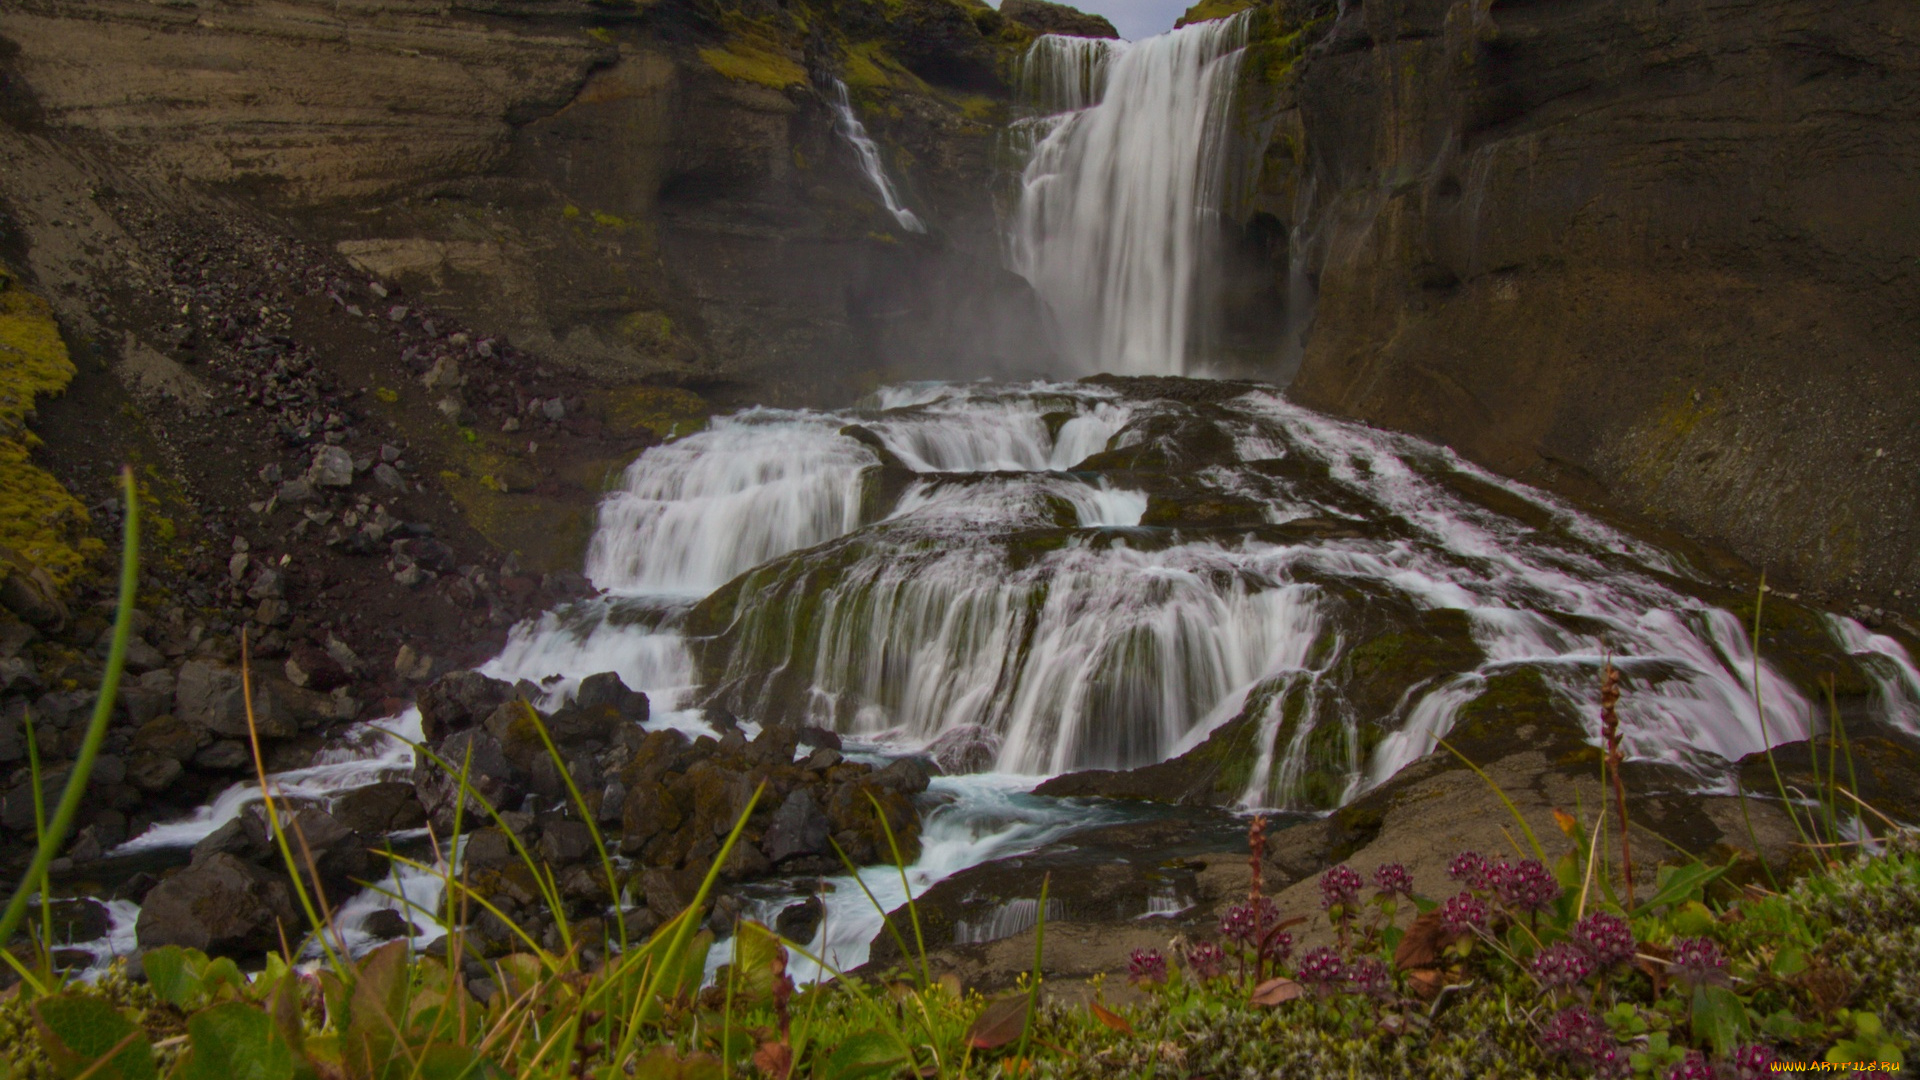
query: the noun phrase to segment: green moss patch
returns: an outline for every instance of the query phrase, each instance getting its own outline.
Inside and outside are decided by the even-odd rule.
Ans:
[[[86,534],[90,519],[81,503],[56,479],[31,461],[31,452],[40,442],[28,427],[37,396],[61,393],[76,372],[48,304],[24,289],[10,270],[0,265],[0,542],[46,570],[59,585],[72,581],[102,544]]]

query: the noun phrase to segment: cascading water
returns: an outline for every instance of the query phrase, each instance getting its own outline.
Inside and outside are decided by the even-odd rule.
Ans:
[[[1245,38],[1245,16],[1196,24],[1136,43],[1094,42],[1050,35],[1037,38],[1023,62],[1020,85],[1025,105],[1036,115],[1020,129],[1033,147],[1024,170],[1010,244],[1010,263],[1053,309],[1069,359],[1082,373],[1183,374],[1189,371],[1196,279],[1206,257],[1220,184],[1221,135]]]
[[[641,455],[603,506],[591,567],[607,593],[519,627],[487,674],[541,683],[552,706],[589,673],[612,670],[654,699],[654,724],[707,732],[702,704],[718,699],[751,725],[800,720],[838,727],[856,756],[931,751],[979,774],[942,776],[909,881],[916,892],[972,864],[1030,849],[1109,815],[1025,795],[1039,777],[1073,768],[1148,765],[1239,730],[1243,804],[1315,809],[1339,804],[1426,754],[1481,698],[1525,672],[1560,707],[1573,738],[1594,739],[1592,703],[1603,657],[1624,671],[1627,753],[1684,770],[1704,789],[1730,784],[1729,761],[1768,745],[1807,737],[1816,710],[1802,691],[1754,653],[1738,617],[1689,593],[1686,564],[1526,487],[1497,479],[1426,443],[1313,414],[1262,388],[1221,384],[1190,402],[1097,383],[895,387],[843,412],[750,410]],[[1833,615],[1826,648],[1869,675],[1883,722],[1920,735],[1920,674],[1899,642]],[[275,782],[287,796],[318,800],[407,769],[405,744],[366,728],[358,740]],[[842,967],[861,962],[880,919],[849,881],[830,896],[814,950]],[[192,820],[161,826],[130,844],[131,851],[193,843],[259,797],[250,784],[230,791]],[[1448,665],[1394,682],[1382,645],[1439,627],[1450,635]],[[348,916],[415,903],[431,910],[436,879],[420,872],[353,901]],[[906,899],[895,871],[861,874],[885,906]],[[425,939],[439,930],[420,910],[407,911]],[[417,736],[412,713],[384,725]],[[341,926],[349,946],[365,940],[350,919]]]
[[[1421,441],[1319,416],[1251,384],[1094,380],[1069,384],[892,386],[841,412],[749,409],[640,455],[602,506],[586,569],[604,594],[521,625],[484,673],[537,684],[543,709],[559,704],[588,675],[611,670],[652,699],[651,725],[709,734],[707,706],[730,707],[747,726],[800,721],[839,729],[856,760],[925,752],[945,763],[907,880],[890,868],[861,873],[862,883],[888,909],[959,869],[1033,848],[1120,813],[1031,796],[1037,778],[1071,769],[1139,767],[1220,745],[1243,806],[1325,810],[1391,778],[1457,727],[1501,723],[1482,703],[1519,701],[1576,740],[1593,740],[1598,669],[1609,661],[1624,673],[1623,726],[1630,757],[1669,765],[1703,789],[1730,785],[1730,762],[1766,746],[1807,737],[1816,720],[1806,693],[1754,650],[1746,629],[1679,560],[1525,486],[1503,481]],[[1227,103],[1245,23],[1230,18],[1134,44],[1042,37],[1025,59],[1021,85],[1034,114],[1016,126],[1032,147],[1012,245],[1013,262],[1055,309],[1076,363],[1087,370],[1177,374],[1188,368],[1194,270],[1205,255],[1216,129]],[[353,732],[309,767],[273,778],[287,800],[322,802],[363,784],[406,776],[420,722],[414,710]],[[1920,673],[1899,641],[1827,615],[1818,647],[1861,670],[1879,721],[1920,736]],[[344,905],[336,922],[349,949],[367,943],[358,923],[380,908],[405,912],[422,944],[436,933],[437,877],[408,872]],[[882,919],[849,880],[830,892],[811,951],[842,968],[862,962]],[[256,786],[241,784],[189,819],[152,828],[123,853],[191,845],[260,800]],[[915,231],[841,85],[835,87],[841,128],[890,214]],[[1037,902],[961,926],[961,939],[988,940],[1032,920]],[[97,952],[123,949],[134,912],[122,904]],[[1142,914],[1180,910],[1192,899],[1169,891]],[[790,893],[748,911],[771,919]]]
[[[887,210],[901,227],[915,233],[925,233],[925,226],[915,214],[904,206],[884,168],[878,148],[853,110],[846,85],[842,80],[834,79],[835,109],[838,129],[855,152],[865,176],[875,189]]]

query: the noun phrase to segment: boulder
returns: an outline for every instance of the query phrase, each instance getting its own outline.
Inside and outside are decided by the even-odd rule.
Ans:
[[[250,957],[279,947],[283,935],[297,941],[303,932],[285,880],[229,853],[217,853],[181,871],[156,885],[145,899],[136,924],[136,940],[143,950],[173,944],[210,953]]]
[[[325,445],[316,450],[306,478],[313,485],[323,487],[346,487],[351,485],[354,474],[353,463],[350,453],[342,447]]]
[[[543,829],[541,837],[535,848],[535,853],[549,864],[561,866],[582,861],[595,852],[592,833],[587,825],[579,822],[562,820],[549,822]]]
[[[361,924],[360,929],[371,938],[382,941],[405,937],[409,938],[419,935],[419,928],[409,921],[398,911],[382,908],[369,913]]]
[[[418,799],[430,821],[444,833],[452,828],[455,811],[462,801],[459,780],[460,771],[465,767],[470,793],[464,798],[463,821],[469,827],[483,824],[489,817],[475,793],[499,810],[516,809],[525,793],[526,774],[510,762],[497,740],[485,731],[471,728],[449,736],[436,745],[435,752],[446,764],[446,768],[423,756],[415,765],[412,781]]]
[[[171,789],[184,773],[184,766],[179,758],[135,751],[127,760],[127,782],[137,789],[150,794],[163,793]]]
[[[471,671],[457,671],[445,674],[430,684],[419,696],[417,703],[421,713],[423,736],[431,744],[448,735],[480,724],[497,708],[509,700],[512,694],[512,685]]]
[[[627,790],[622,812],[622,832],[620,848],[625,855],[639,854],[657,835],[679,828],[682,819],[677,806],[659,781],[643,781]]]
[[[761,841],[761,847],[768,859],[777,864],[795,856],[831,854],[830,840],[832,824],[805,787],[792,791],[775,813]]]
[[[944,732],[927,748],[927,752],[942,772],[949,775],[982,772],[992,769],[997,760],[1002,747],[1002,740],[998,734],[983,725],[963,725]]]
[[[174,715],[189,724],[222,734],[246,734],[244,703],[241,693],[241,673],[237,670],[200,660],[192,660],[182,665],[177,675],[174,708]]]
[[[334,817],[351,829],[368,836],[376,836],[400,830],[416,828],[425,823],[425,815],[411,783],[396,781],[382,781],[353,789],[334,798],[329,808]]]
[[[780,911],[774,921],[774,930],[781,938],[803,944],[812,942],[824,915],[824,906],[820,898],[811,896],[802,901],[788,906]]]
[[[70,615],[58,587],[46,570],[9,547],[0,546],[0,607],[10,611],[28,624],[42,631],[57,632],[65,628]]]
[[[926,791],[930,784],[930,774],[923,762],[915,758],[901,758],[874,772],[868,779],[868,783],[897,792],[906,796],[913,796]]]
[[[134,733],[130,744],[133,751],[184,762],[191,759],[195,753],[212,741],[212,736],[205,727],[189,723],[175,715],[160,715],[142,724]]]
[[[1043,34],[1102,39],[1116,39],[1120,36],[1110,21],[1102,16],[1086,13],[1069,6],[1042,0],[1005,0],[998,9],[1003,18]]]
[[[555,712],[548,721],[549,729],[557,743],[563,744],[590,741],[603,744],[611,742],[623,726],[644,724],[649,717],[650,702],[644,693],[630,689],[615,672],[603,672],[584,679],[574,698]]]
[[[287,679],[293,686],[325,693],[351,682],[351,676],[343,665],[324,650],[311,644],[301,643],[291,649],[284,668]]]

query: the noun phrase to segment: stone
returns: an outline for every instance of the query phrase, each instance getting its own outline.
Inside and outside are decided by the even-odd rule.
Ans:
[[[680,827],[681,817],[677,806],[659,782],[643,781],[636,786],[629,786],[624,799],[621,822],[622,826],[620,849],[625,855],[640,854],[654,838]]]
[[[773,929],[781,938],[803,944],[812,942],[824,915],[824,904],[819,898],[810,896],[801,902],[789,905],[781,910],[775,918]]]
[[[191,762],[196,768],[214,771],[229,772],[251,767],[253,763],[249,747],[236,739],[224,739],[215,742],[195,754]]]
[[[248,958],[278,948],[282,939],[298,940],[303,933],[285,880],[232,855],[222,851],[163,880],[147,894],[136,923],[136,940],[143,950],[173,944],[213,954]]]
[[[0,544],[0,606],[39,631],[56,632],[64,629],[69,618],[69,612],[58,587],[46,570],[11,548]]]
[[[335,818],[352,830],[370,836],[376,836],[407,829],[417,828],[425,823],[425,814],[417,798],[413,784],[399,781],[381,781],[356,788],[337,796],[331,801],[329,809]]]
[[[534,849],[536,854],[550,864],[563,865],[579,862],[595,852],[592,833],[588,826],[581,822],[561,820],[548,823],[543,829],[541,837]]]
[[[291,647],[284,668],[288,681],[297,687],[327,692],[352,681],[347,669],[324,650],[310,644],[302,643]]]
[[[222,734],[242,734],[246,733],[244,704],[241,692],[241,674],[236,670],[194,659],[182,665],[178,673],[173,714],[186,722]]]
[[[135,753],[127,759],[127,781],[137,789],[152,794],[167,793],[185,772],[180,759],[153,753]]]
[[[213,740],[206,727],[189,723],[174,715],[160,715],[143,724],[133,733],[130,744],[133,750],[184,762],[191,759],[197,751]]]
[[[420,929],[397,910],[382,908],[369,913],[361,923],[360,930],[375,940],[384,941],[418,936]]]
[[[447,737],[434,748],[445,767],[422,755],[413,770],[413,784],[418,798],[433,825],[444,832],[452,828],[456,808],[465,805],[459,812],[467,824],[477,824],[487,819],[486,809],[475,795],[501,811],[518,807],[525,792],[526,775],[509,761],[497,740],[483,730],[467,729]],[[470,791],[462,796],[459,777],[464,767]]]
[[[769,824],[760,845],[769,860],[775,863],[797,856],[830,854],[832,825],[807,788],[796,788],[782,803]]]
[[[314,496],[314,488],[312,483],[304,477],[296,477],[282,482],[277,489],[274,497],[277,502],[284,505],[291,505],[311,500]]]
[[[942,772],[950,775],[982,772],[993,769],[1002,747],[1002,740],[998,734],[983,725],[965,725],[945,731],[925,750]]]
[[[465,384],[466,380],[462,375],[458,363],[454,358],[442,356],[421,378],[421,384],[431,391],[455,390]]]
[[[548,721],[548,727],[557,744],[567,745],[580,742],[609,743],[623,726],[643,724],[649,716],[649,701],[644,693],[629,689],[616,673],[607,672],[590,676],[582,682],[574,699],[555,711]]]
[[[347,487],[352,484],[354,472],[350,453],[342,447],[328,445],[317,448],[307,474],[308,482],[321,487]]]
[[[431,676],[433,667],[432,657],[419,653],[409,644],[404,644],[397,650],[393,666],[394,673],[403,679],[413,682],[423,681]]]
[[[112,916],[104,903],[90,897],[58,898],[45,910],[38,901],[30,903],[28,909],[27,924],[36,927],[43,926],[43,920],[51,920],[52,940],[57,942],[80,943],[92,942],[106,936],[112,925]]]
[[[417,703],[421,714],[423,735],[428,742],[434,742],[448,734],[472,727],[482,722],[512,695],[512,685],[471,671],[458,671],[445,674],[428,686],[419,696]]]
[[[930,777],[927,768],[917,759],[911,757],[897,759],[871,775],[869,782],[877,786],[885,788],[910,796],[926,791],[930,783]]]
[[[408,490],[409,486],[403,475],[392,465],[384,461],[374,465],[372,470],[375,480],[383,486],[403,494]]]

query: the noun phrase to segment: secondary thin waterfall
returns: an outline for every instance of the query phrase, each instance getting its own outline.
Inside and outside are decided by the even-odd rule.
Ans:
[[[865,176],[874,187],[887,210],[901,227],[915,233],[925,233],[925,226],[915,214],[904,206],[884,168],[878,148],[853,110],[846,85],[842,80],[834,79],[835,107],[838,128],[855,152]]]
[[[1190,26],[1135,43],[1096,42],[1050,35],[1035,40],[1021,67],[1022,96],[1035,117],[1025,129],[1036,142],[1025,168],[1010,241],[1010,263],[1052,307],[1070,361],[1081,373],[1182,374],[1188,370],[1198,269],[1208,256],[1212,217],[1218,206],[1221,136],[1245,39],[1246,17],[1238,16]]]

